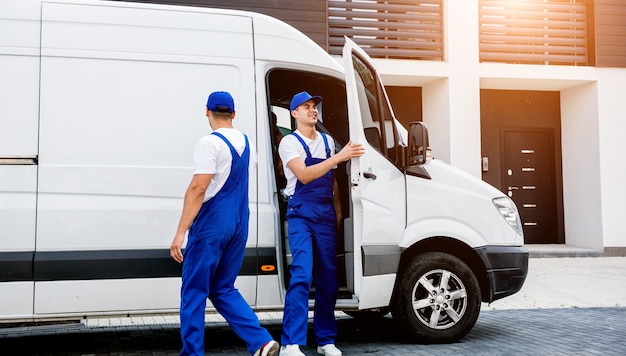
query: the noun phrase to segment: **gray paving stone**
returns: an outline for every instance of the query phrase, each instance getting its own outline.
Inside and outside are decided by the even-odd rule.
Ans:
[[[339,334],[337,344],[346,355],[513,355],[531,354],[552,355],[626,355],[626,308],[617,308],[521,309],[486,311],[482,313],[473,330],[458,343],[429,345],[414,343],[404,338],[397,326],[389,316],[377,323],[366,324],[348,317],[338,320]],[[20,337],[10,337],[10,333],[4,332],[0,335],[0,344],[4,350],[12,350],[17,355],[66,355],[70,354],[119,355],[177,355],[180,345],[178,324],[122,327],[72,328],[66,330],[51,328],[42,332],[41,328],[26,334],[20,332]],[[243,342],[223,323],[208,323],[205,330],[206,349],[207,355],[247,355]],[[275,338],[279,338],[281,329],[280,323],[263,323]],[[315,355],[315,347],[309,345],[302,350],[308,355]]]
[[[469,334],[456,344],[430,345],[415,343],[403,337],[400,330],[389,315],[375,322],[362,322],[338,312],[338,347],[347,355],[492,355],[496,356],[529,355],[626,355],[626,261],[626,257],[579,257],[575,258],[532,258],[527,282],[518,294],[484,307],[475,326]],[[149,318],[161,323],[136,323],[142,318],[125,318],[121,321],[97,320],[90,322],[57,325],[0,327],[0,355],[117,355],[121,356],[140,355],[178,355],[180,347],[179,324],[168,318]],[[205,328],[206,355],[247,355],[244,344],[220,317],[211,317]],[[275,339],[279,340],[282,326],[279,313],[260,312],[261,324],[268,328]],[[306,355],[316,355],[313,345],[302,348]],[[313,340],[311,322],[309,328],[309,340]]]

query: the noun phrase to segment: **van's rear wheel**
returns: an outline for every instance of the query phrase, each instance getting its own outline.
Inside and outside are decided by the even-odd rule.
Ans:
[[[437,252],[430,252],[416,256],[401,276],[392,303],[392,316],[397,320],[419,341],[434,343],[447,343],[457,341],[468,333],[474,325],[479,315],[480,309],[480,288],[476,278],[470,268],[459,259],[449,254]]]

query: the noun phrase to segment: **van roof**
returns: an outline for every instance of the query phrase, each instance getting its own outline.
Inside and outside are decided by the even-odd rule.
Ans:
[[[325,68],[331,71],[343,73],[343,68],[339,61],[330,55],[320,46],[310,38],[292,26],[280,20],[267,15],[249,11],[204,7],[173,5],[117,1],[91,0],[41,0],[42,3],[77,4],[126,8],[163,10],[168,11],[203,13],[246,17],[251,18],[253,22],[255,59],[270,62],[290,62],[295,64]]]

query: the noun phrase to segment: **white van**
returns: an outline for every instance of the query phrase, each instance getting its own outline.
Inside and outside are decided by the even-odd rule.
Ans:
[[[331,134],[339,148],[350,140],[364,144],[367,154],[339,166],[335,173],[340,184],[344,221],[337,252],[341,286],[337,308],[353,315],[383,315],[390,311],[418,341],[451,342],[464,336],[477,321],[481,302],[491,302],[519,291],[525,279],[529,260],[515,203],[495,188],[428,155],[428,136],[425,126],[418,122],[406,129],[395,119],[383,86],[367,55],[347,38],[343,54],[344,66],[302,33],[275,18],[248,12],[102,1],[46,0],[7,0],[0,2],[0,301],[0,320],[5,322],[87,318],[110,315],[178,313],[181,266],[169,258],[169,247],[178,222],[184,192],[191,177],[192,153],[196,141],[211,130],[203,113],[207,95],[216,89],[232,92],[238,110],[234,125],[245,132],[257,146],[258,164],[250,179],[251,230],[237,286],[255,310],[281,310],[289,277],[290,256],[285,233],[285,208],[276,152],[278,133],[286,134],[295,129],[287,110],[291,95],[303,90],[323,97],[319,130]]]

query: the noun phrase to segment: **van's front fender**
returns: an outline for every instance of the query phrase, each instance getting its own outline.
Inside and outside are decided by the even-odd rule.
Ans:
[[[406,227],[398,246],[402,248],[407,248],[423,240],[434,237],[448,237],[462,242],[470,247],[474,248],[487,245],[486,240],[474,229],[470,226],[462,222],[446,217],[438,217],[412,222]]]
[[[409,225],[405,231],[399,245],[403,251],[412,250],[407,257],[426,249],[452,253],[466,263],[475,274],[481,287],[482,302],[491,302],[515,293],[520,290],[526,277],[528,268],[528,252],[523,245],[497,245],[489,244],[478,232],[467,225],[453,219],[441,218],[435,218],[416,222]],[[508,237],[517,236],[511,228]]]

